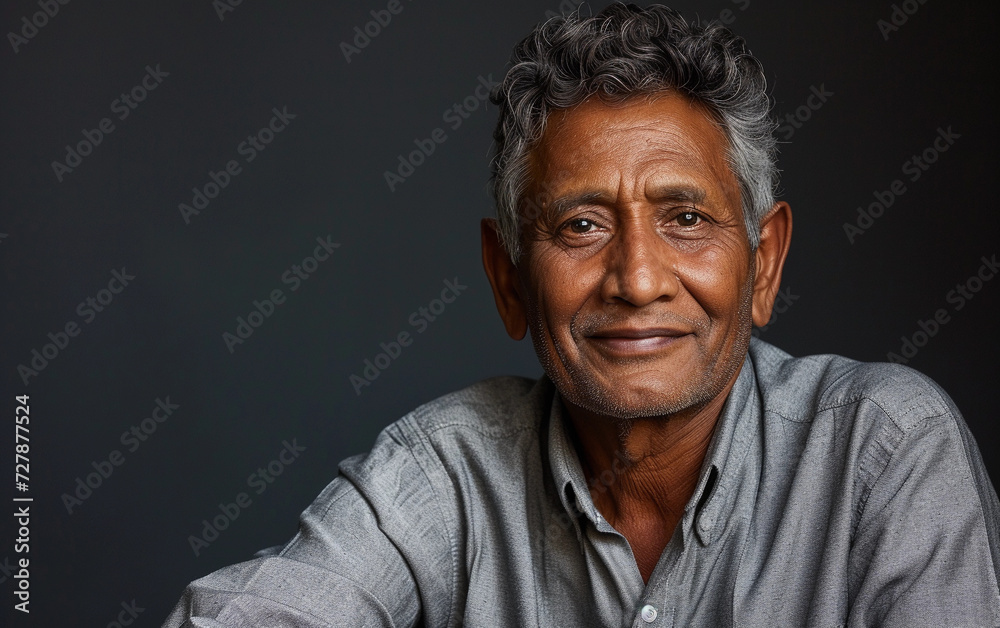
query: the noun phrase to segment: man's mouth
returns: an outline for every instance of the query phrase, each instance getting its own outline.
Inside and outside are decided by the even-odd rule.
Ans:
[[[655,353],[673,345],[691,334],[692,332],[673,327],[652,327],[644,328],[621,327],[597,330],[584,336],[604,353],[616,356],[632,356]]]

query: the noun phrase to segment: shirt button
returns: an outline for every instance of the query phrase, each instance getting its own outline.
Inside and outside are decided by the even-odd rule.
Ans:
[[[655,621],[657,614],[657,610],[651,605],[646,604],[640,611],[640,615],[643,620],[648,623]]]

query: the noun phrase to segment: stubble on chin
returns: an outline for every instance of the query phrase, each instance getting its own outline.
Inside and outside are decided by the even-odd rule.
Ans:
[[[566,351],[554,337],[550,346],[544,324],[536,312],[529,312],[531,336],[540,362],[545,372],[565,400],[592,413],[607,417],[614,423],[620,442],[625,442],[637,418],[662,417],[666,420],[671,416],[686,411],[696,411],[705,406],[719,395],[742,365],[749,345],[752,325],[752,293],[753,278],[751,273],[743,287],[738,311],[737,336],[734,340],[731,354],[716,356],[706,368],[684,379],[673,394],[662,394],[652,398],[644,398],[641,392],[629,392],[599,376],[594,369],[577,366],[567,355]],[[715,375],[720,359],[725,361],[722,371]],[[705,351],[701,345],[695,351]]]

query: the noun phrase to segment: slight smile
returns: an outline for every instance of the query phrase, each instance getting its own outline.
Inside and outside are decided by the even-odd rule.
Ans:
[[[604,355],[612,358],[635,357],[655,354],[672,346],[692,333],[673,328],[617,328],[594,332],[584,337]]]

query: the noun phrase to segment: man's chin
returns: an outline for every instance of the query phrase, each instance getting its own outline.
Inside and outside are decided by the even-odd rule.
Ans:
[[[576,383],[564,391],[560,387],[560,392],[564,399],[581,408],[595,414],[621,420],[630,420],[654,417],[669,417],[704,405],[709,400],[702,398],[706,391],[690,383],[666,382],[645,382],[640,386],[625,384],[613,387],[596,385],[585,382]]]

